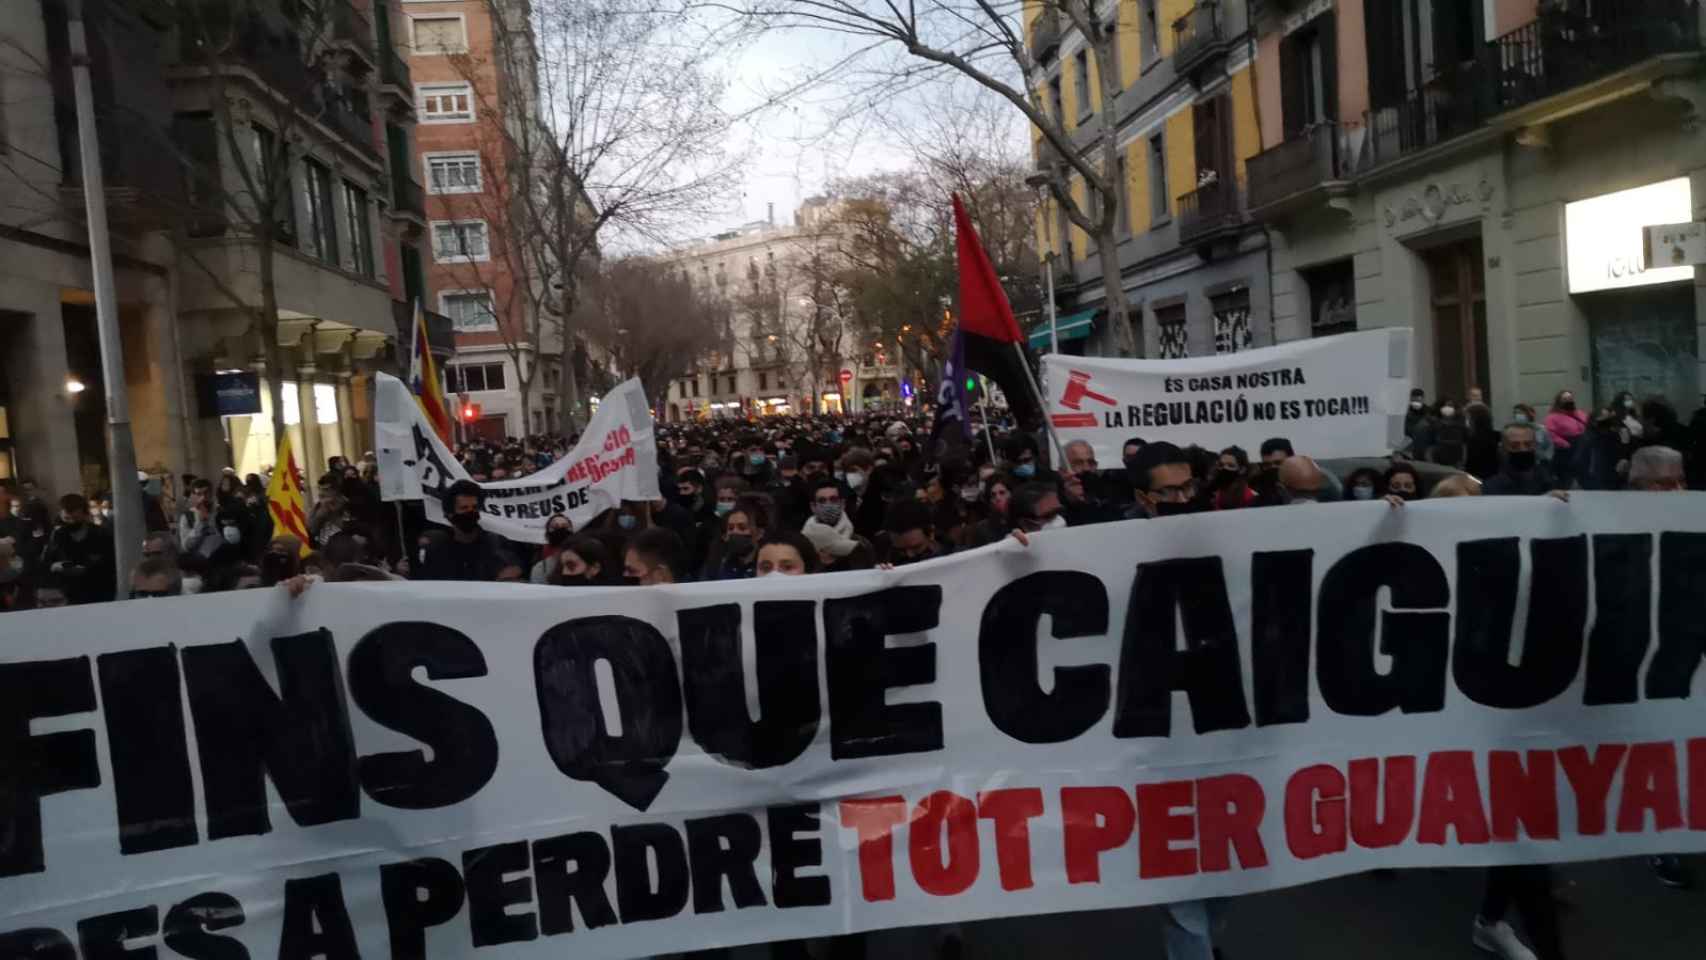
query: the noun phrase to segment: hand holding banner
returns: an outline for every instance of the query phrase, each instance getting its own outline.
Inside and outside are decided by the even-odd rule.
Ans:
[[[518,542],[544,543],[546,522],[557,513],[564,513],[578,530],[602,512],[625,501],[652,501],[659,498],[657,455],[651,415],[640,382],[631,378],[606,394],[574,450],[538,472],[517,478],[480,484],[485,500],[482,528]],[[380,468],[381,493],[384,500],[422,499],[428,521],[445,523],[444,497],[452,483],[470,477],[427,422],[404,383],[383,373],[377,377],[375,449]]]

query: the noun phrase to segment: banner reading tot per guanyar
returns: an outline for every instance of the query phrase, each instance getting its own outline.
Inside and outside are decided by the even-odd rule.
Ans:
[[[1066,529],[898,570],[633,589],[446,583],[316,585],[295,602],[276,589],[5,614],[0,652],[0,957],[104,957],[146,943],[163,957],[631,957],[885,927],[1231,896],[1377,868],[1507,864],[1706,850],[1706,732],[1700,721],[1706,630],[1706,494],[1580,494],[1567,504],[1545,498],[1303,506]]]
[[[581,442],[566,456],[535,473],[520,478],[482,483],[484,494],[483,529],[519,542],[545,543],[545,525],[554,514],[564,513],[579,530],[607,509],[618,507],[622,501],[653,501],[659,497],[657,457],[653,423],[640,381],[630,378],[605,395],[583,433]],[[445,523],[443,498],[454,481],[470,478],[461,464],[436,434],[403,381],[380,373],[376,387],[375,441],[382,495],[386,501],[422,499],[428,521]]]
[[[1264,439],[1287,437],[1296,451],[1322,459],[1385,455],[1403,442],[1402,426],[1410,385],[1410,329],[1390,328],[1287,343],[1238,353],[1168,360],[1140,360],[1047,355],[1043,357],[1050,423],[1061,442],[1088,440],[1101,464],[1120,464],[1124,441],[1133,437],[1218,450],[1237,444],[1254,456]]]

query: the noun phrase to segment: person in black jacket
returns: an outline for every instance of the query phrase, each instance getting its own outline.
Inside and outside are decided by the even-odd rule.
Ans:
[[[448,538],[426,548],[425,558],[415,576],[418,580],[496,581],[504,568],[517,564],[504,549],[502,538],[480,529],[484,493],[478,484],[468,480],[459,480],[450,487],[445,497],[444,508],[451,530]]]
[[[1545,464],[1538,462],[1536,434],[1533,425],[1524,423],[1511,423],[1503,430],[1502,463],[1497,473],[1484,480],[1483,495],[1489,496],[1508,495],[1539,495],[1552,494],[1567,499],[1553,475]]]
[[[114,548],[110,532],[91,523],[87,499],[78,494],[67,494],[59,500],[63,522],[51,535],[42,558],[42,566],[63,585],[69,602],[74,605],[114,600],[116,574]]]

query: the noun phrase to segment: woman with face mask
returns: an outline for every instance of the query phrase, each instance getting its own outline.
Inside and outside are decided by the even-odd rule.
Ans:
[[[1383,475],[1372,467],[1363,467],[1352,472],[1345,485],[1345,495],[1347,500],[1356,501],[1371,501],[1383,498],[1386,493]]]
[[[554,582],[555,575],[558,567],[560,553],[573,534],[573,527],[566,514],[556,513],[548,520],[546,526],[546,544],[539,548],[537,560],[530,569],[529,582],[539,584]]]
[[[701,579],[714,580],[746,579],[755,576],[757,550],[765,540],[770,518],[767,498],[749,495],[739,499],[735,507],[724,519],[721,538],[712,546],[707,562],[706,575]]]
[[[801,535],[788,532],[780,532],[758,549],[756,573],[759,578],[770,576],[798,576],[819,572],[818,552],[811,542]]]
[[[554,558],[555,564],[549,583],[561,586],[595,586],[607,583],[605,572],[608,568],[607,552],[602,542],[590,537],[569,537],[564,540]]]
[[[1387,471],[1382,479],[1387,496],[1395,496],[1405,501],[1420,499],[1421,491],[1420,476],[1414,467],[1407,463],[1394,463]]]

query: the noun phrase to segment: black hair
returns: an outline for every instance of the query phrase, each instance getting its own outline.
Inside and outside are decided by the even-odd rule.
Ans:
[[[1419,493],[1422,488],[1422,478],[1413,465],[1405,462],[1394,462],[1385,472],[1382,478],[1382,489],[1389,488],[1393,477],[1403,474],[1408,474],[1412,479]]]
[[[687,551],[681,537],[671,530],[663,527],[653,527],[641,532],[628,541],[627,548],[637,554],[648,563],[654,566],[663,566],[670,570],[673,579],[678,582],[685,581],[689,576]]]
[[[812,483],[807,493],[810,498],[815,499],[816,492],[820,489],[825,488],[834,488],[839,494],[841,486],[839,481],[835,480],[833,476],[825,473]]]
[[[819,558],[817,549],[813,543],[801,534],[793,531],[781,531],[772,536],[767,537],[763,546],[780,545],[792,547],[800,556],[807,574],[820,572],[822,565]]]
[[[1134,457],[1128,471],[1130,481],[1136,490],[1146,492],[1150,490],[1151,472],[1158,467],[1176,465],[1192,467],[1191,460],[1184,451],[1174,444],[1163,441],[1148,444]],[[1268,441],[1263,447],[1265,453],[1268,444],[1275,441]]]
[[[608,560],[608,552],[601,541],[590,536],[577,536],[570,539],[562,547],[559,553],[572,553],[589,566],[596,565],[601,568],[597,580],[602,582],[611,579],[612,567]],[[559,564],[556,576],[561,577],[561,568]]]
[[[443,508],[446,515],[454,512],[455,501],[459,497],[474,497],[478,506],[483,506],[484,500],[483,488],[476,482],[466,479],[460,479],[451,484],[444,495]]]
[[[61,510],[68,513],[88,512],[89,508],[88,501],[81,494],[69,493],[61,497],[58,503]]]
[[[1283,453],[1288,457],[1296,455],[1290,439],[1282,437],[1274,437],[1262,442],[1260,449],[1260,456],[1265,458],[1274,453]]]
[[[1247,468],[1249,464],[1249,460],[1247,452],[1241,447],[1234,445],[1221,450],[1219,456],[1232,456],[1241,469]]]
[[[1020,519],[1034,519],[1036,515],[1036,507],[1046,496],[1053,495],[1058,496],[1058,491],[1053,483],[1038,481],[1023,484],[1013,492],[1013,500],[1009,510],[1009,517],[1016,522]]]
[[[929,506],[913,499],[900,501],[889,504],[885,513],[884,524],[885,531],[892,535],[899,535],[915,529],[927,532],[933,531],[934,525],[933,518]]]

